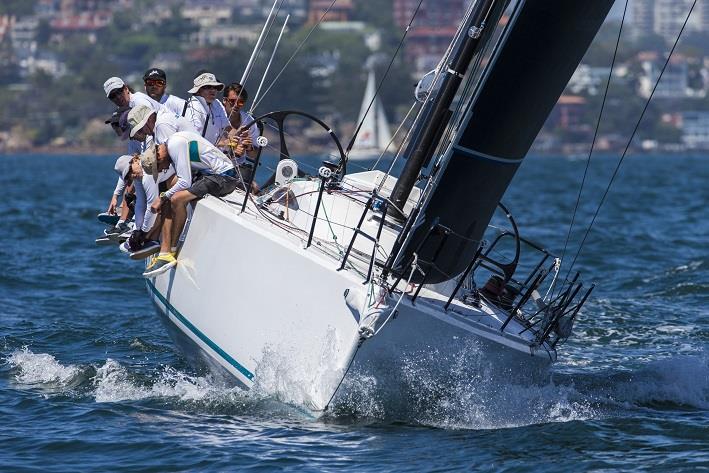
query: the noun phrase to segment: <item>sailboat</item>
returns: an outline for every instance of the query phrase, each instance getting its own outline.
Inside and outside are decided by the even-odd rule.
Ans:
[[[389,125],[380,99],[376,94],[376,87],[375,74],[373,68],[369,68],[367,83],[358,118],[357,123],[361,124],[360,129],[353,146],[348,155],[348,160],[366,160],[379,158],[391,145],[392,138]]]
[[[329,137],[339,160],[316,164],[317,172],[306,176],[281,140],[274,186],[257,195],[239,190],[223,198],[206,197],[197,203],[174,269],[146,280],[148,291],[160,317],[188,359],[208,367],[244,388],[254,388],[320,413],[328,408],[355,373],[367,373],[383,384],[395,378],[405,360],[418,359],[441,377],[465,364],[464,349],[471,344],[486,357],[502,365],[501,369],[522,373],[554,362],[593,286],[585,286],[578,275],[565,282],[557,279],[558,259],[544,247],[523,237],[513,215],[499,202],[537,134],[608,13],[614,1],[572,2],[565,0],[525,1],[476,0],[471,3],[400,153],[408,159],[399,179],[380,171],[347,173],[347,157],[339,140],[329,126],[317,117],[298,111],[277,111],[255,118],[281,128],[290,116],[313,120]],[[489,227],[494,217],[506,222],[505,227]],[[268,145],[268,137],[259,137],[261,147]]]

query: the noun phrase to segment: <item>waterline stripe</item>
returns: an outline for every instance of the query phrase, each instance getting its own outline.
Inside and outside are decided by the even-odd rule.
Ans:
[[[151,281],[146,280],[147,285],[151,291],[181,323],[191,331],[214,351],[246,377],[250,380],[254,379],[254,374],[244,367],[217,345],[202,332],[197,328],[185,317],[167,301],[163,295],[157,290]]]

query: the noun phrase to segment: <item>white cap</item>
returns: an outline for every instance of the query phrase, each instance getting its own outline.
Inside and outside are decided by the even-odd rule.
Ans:
[[[123,88],[125,85],[124,81],[118,77],[112,77],[105,81],[103,86],[106,96],[108,97],[112,91],[116,89]]]
[[[145,126],[150,116],[155,113],[153,109],[145,105],[138,105],[140,106],[133,107],[128,114],[127,119],[129,126],[131,127],[130,132],[130,136],[132,139],[134,135]]]
[[[124,155],[119,157],[116,161],[114,168],[115,172],[125,181],[126,177],[130,171],[131,167],[131,162],[133,157],[130,155]]]
[[[202,73],[196,77],[193,81],[194,87],[188,90],[188,93],[193,94],[197,93],[201,87],[207,86],[209,85],[217,87],[220,91],[224,89],[224,84],[218,81],[213,73]]]

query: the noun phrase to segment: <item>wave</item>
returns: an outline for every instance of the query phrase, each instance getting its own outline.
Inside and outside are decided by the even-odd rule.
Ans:
[[[495,372],[492,366],[476,365],[474,377],[462,369],[441,382],[440,373],[431,373],[429,360],[407,360],[400,368],[399,385],[386,387],[374,376],[353,371],[345,381],[330,409],[321,419],[327,423],[382,423],[401,422],[447,429],[497,429],[555,422],[565,422],[631,415],[645,409],[709,409],[709,357],[706,352],[681,355],[641,363],[633,370],[609,369],[598,371],[583,367],[570,373],[548,373],[540,379],[519,379],[511,373]],[[248,392],[221,384],[211,377],[188,374],[168,366],[146,374],[110,358],[100,365],[61,364],[53,355],[33,352],[26,347],[14,351],[5,360],[15,384],[41,390],[46,393],[88,398],[97,403],[122,403],[140,401],[156,401],[166,408],[232,415],[285,416],[311,420],[314,415],[301,406],[294,406],[259,389]]]
[[[18,383],[26,385],[41,385],[47,387],[68,387],[76,384],[76,381],[80,379],[83,372],[78,366],[72,365],[65,366],[58,362],[54,356],[47,354],[35,354],[26,347],[22,349],[14,351],[5,361],[12,368],[16,368],[15,378]]]
[[[382,389],[376,378],[366,374],[356,374],[347,379],[327,420],[340,423],[356,420],[385,421],[400,420],[428,426],[449,429],[495,429],[547,423],[578,421],[635,415],[644,410],[709,409],[709,356],[703,352],[641,362],[633,369],[606,368],[594,371],[591,366],[584,366],[564,373],[551,372],[523,380],[508,372],[494,372],[494,366],[475,365],[478,373],[474,376],[456,372],[442,382],[440,376],[429,369],[430,363],[407,362],[400,368],[405,374],[395,388]]]
[[[127,366],[114,359],[107,359],[101,364],[62,364],[52,354],[32,352],[27,346],[10,353],[4,360],[15,385],[22,389],[29,388],[39,390],[45,395],[66,396],[98,403],[151,403],[165,409],[224,415],[271,417],[312,419],[313,415],[306,409],[283,403],[272,395],[257,389],[249,391],[226,385],[220,379],[210,375],[200,376],[183,372],[170,366],[161,366],[147,374],[139,367]]]

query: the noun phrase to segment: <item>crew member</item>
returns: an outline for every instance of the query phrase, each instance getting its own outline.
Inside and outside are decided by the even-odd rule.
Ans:
[[[166,74],[162,69],[156,68],[151,68],[146,71],[143,77],[145,89],[148,96],[161,104],[167,109],[179,116],[184,116],[186,112],[186,101],[178,96],[166,93],[167,81]]]
[[[152,277],[169,269],[177,264],[175,257],[177,242],[182,231],[187,217],[187,204],[208,194],[220,197],[233,192],[240,183],[235,174],[234,167],[229,158],[211,143],[197,133],[187,131],[173,134],[166,143],[149,148],[141,157],[141,163],[145,173],[152,176],[156,182],[160,172],[173,164],[176,175],[175,184],[151,204],[151,211],[164,214],[162,230],[160,253],[142,274],[146,277]],[[197,177],[192,178],[193,171]]]
[[[202,137],[211,143],[216,144],[221,139],[223,132],[229,125],[225,110],[221,102],[216,99],[217,92],[224,90],[224,84],[218,81],[212,73],[204,72],[195,77],[193,83],[193,87],[187,92],[193,95],[188,99],[185,117],[191,121]]]

